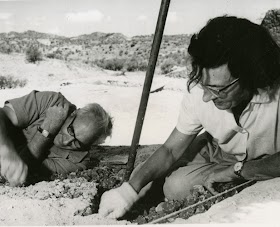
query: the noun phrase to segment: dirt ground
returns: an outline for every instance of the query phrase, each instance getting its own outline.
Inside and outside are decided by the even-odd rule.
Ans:
[[[118,221],[103,218],[96,214],[88,216],[74,215],[78,211],[83,209],[90,205],[90,200],[96,192],[96,184],[94,183],[85,182],[81,179],[76,179],[77,182],[69,180],[46,182],[40,182],[32,186],[20,188],[13,188],[6,186],[2,186],[0,191],[0,225],[41,225],[39,226],[48,225],[82,225],[105,224],[126,224],[126,221]]]
[[[97,102],[110,112],[114,119],[113,136],[105,141],[105,146],[130,145],[133,133],[144,80],[144,73],[128,73],[124,76],[120,76],[115,72],[106,71],[96,68],[90,68],[84,65],[77,65],[52,59],[48,59],[37,64],[29,64],[25,62],[24,56],[14,55],[0,55],[0,70],[3,75],[11,75],[17,78],[24,78],[28,80],[27,86],[23,88],[0,90],[0,103],[4,104],[5,100],[21,96],[33,90],[49,90],[58,91],[65,95],[68,99],[79,107],[91,102]],[[131,224],[124,220],[120,221],[105,219],[96,214],[82,216],[79,212],[89,206],[97,191],[98,183],[80,178],[72,178],[38,183],[26,187],[18,188],[11,188],[5,185],[0,185],[0,225],[102,225]],[[280,205],[279,178],[267,181],[260,182],[225,200],[213,206],[203,214],[198,214],[186,220],[176,219],[174,223],[189,223],[193,224],[204,223],[272,223],[279,222],[275,213]],[[185,79],[168,78],[160,75],[155,75],[152,90],[165,85],[162,91],[151,94],[148,105],[140,141],[140,145],[162,144],[175,126],[181,99],[186,83]],[[121,166],[125,161],[122,155],[118,156],[111,155],[111,162],[118,162]],[[156,145],[146,147],[145,158],[156,149]]]
[[[280,178],[276,178],[270,180],[259,182],[245,189],[232,197],[226,199],[211,207],[207,212],[195,215],[191,217],[187,220],[179,219],[175,220],[174,223],[179,224],[215,224],[219,223],[230,224],[252,224],[271,225],[275,225],[279,223],[278,217],[278,213],[280,206],[280,196],[279,192],[280,188]]]

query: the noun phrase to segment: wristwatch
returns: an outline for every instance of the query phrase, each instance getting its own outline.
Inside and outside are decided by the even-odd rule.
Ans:
[[[51,134],[46,130],[41,128],[39,125],[37,129],[44,137],[48,138],[52,138]]]
[[[241,174],[242,168],[243,170],[243,165],[244,163],[240,161],[240,162],[235,163],[234,166],[234,173],[240,178],[244,178]]]

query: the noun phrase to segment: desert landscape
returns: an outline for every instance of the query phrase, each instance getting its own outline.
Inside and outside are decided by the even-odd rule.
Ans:
[[[61,92],[70,101],[80,107],[91,102],[97,102],[110,112],[114,120],[114,124],[112,137],[107,139],[103,145],[107,150],[125,147],[126,151],[131,143],[143,86],[151,44],[153,36],[137,36],[129,38],[119,33],[106,34],[97,32],[87,35],[69,38],[31,31],[21,32],[0,33],[0,102],[3,107],[5,100],[25,95],[33,90]],[[106,164],[116,162],[120,164],[117,169],[118,182],[120,182],[127,158],[127,152],[125,157],[117,153],[109,159],[101,160],[105,165],[96,170],[79,174],[74,173],[62,178],[57,177],[49,181],[36,182],[25,187],[10,188],[8,184],[1,182],[0,189],[0,225],[123,225],[135,223],[125,220],[116,220],[106,219],[91,211],[97,191],[101,180],[94,179],[94,174],[107,171]],[[191,35],[164,36],[162,43],[147,109],[140,141],[140,145],[144,146],[142,150],[143,156],[139,162],[147,158],[155,149],[158,145],[163,143],[176,124],[182,94],[186,89],[186,77],[190,67],[186,49]],[[257,183],[243,190],[239,193],[212,206],[209,210],[202,213],[198,212],[187,220],[182,218],[170,219],[169,223],[181,224],[218,223],[252,223],[263,224],[278,222],[276,212],[280,205],[279,178],[271,180]],[[280,10],[271,10],[266,15],[262,23],[270,29],[276,40],[280,42]]]

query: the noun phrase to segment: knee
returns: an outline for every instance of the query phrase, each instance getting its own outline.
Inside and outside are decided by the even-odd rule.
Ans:
[[[189,184],[185,184],[182,178],[175,176],[177,175],[173,176],[171,175],[165,179],[165,182],[163,186],[163,191],[166,198],[172,200],[182,200],[187,197],[190,193],[190,189],[188,185]]]

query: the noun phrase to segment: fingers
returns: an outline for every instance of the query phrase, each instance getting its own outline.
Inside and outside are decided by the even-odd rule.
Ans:
[[[2,158],[1,161],[1,175],[7,179],[7,180],[10,184],[10,186],[16,186],[21,185],[25,182],[27,175],[28,171],[28,167],[27,166],[19,157],[17,158],[14,157],[14,159],[8,159]]]
[[[214,189],[214,185],[215,181],[213,177],[213,174],[209,174],[211,175],[208,175],[204,181],[204,185],[212,195],[215,195],[219,193]]]
[[[25,182],[27,175],[27,169],[26,165],[23,169],[19,170],[15,170],[15,171],[11,169],[9,169],[8,174],[7,172],[6,177],[7,179],[10,184],[10,186],[17,186],[21,185]]]
[[[106,209],[100,208],[98,212],[101,216],[106,217],[112,212],[112,210],[107,208]]]
[[[20,175],[18,181],[20,185],[24,184],[24,183],[26,180],[28,173],[28,169],[27,165],[24,165]]]
[[[116,210],[112,212],[107,215],[107,217],[112,219],[116,219],[123,216],[124,214],[123,210]]]
[[[99,209],[98,213],[102,216],[107,218],[116,219],[123,216],[125,212],[123,209],[119,208],[120,209],[112,208],[107,207],[106,209],[100,208],[102,209]]]
[[[124,215],[125,212],[123,208],[123,204],[120,202],[116,202],[116,199],[115,201],[112,195],[116,194],[113,192],[115,191],[110,191],[106,192],[102,195],[98,213],[102,216],[107,218],[116,219]]]
[[[213,184],[211,184],[207,186],[206,187],[212,195],[216,195],[219,193],[214,189]]]

